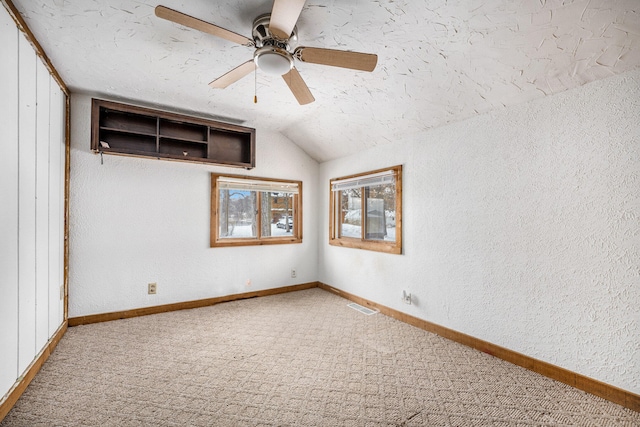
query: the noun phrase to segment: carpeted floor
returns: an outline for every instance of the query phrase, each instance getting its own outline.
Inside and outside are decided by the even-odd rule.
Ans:
[[[368,316],[348,307],[346,300],[317,288],[291,293],[215,305],[208,307],[70,328],[48,361],[0,426],[398,426],[640,426],[638,413],[380,314]]]

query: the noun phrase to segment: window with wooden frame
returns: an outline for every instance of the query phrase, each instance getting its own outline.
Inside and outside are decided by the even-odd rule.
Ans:
[[[210,247],[254,245],[302,243],[302,181],[294,181],[231,175],[211,174],[211,216]]]
[[[402,254],[402,165],[355,175],[337,178],[331,180],[329,243],[332,245],[370,250],[396,254]]]

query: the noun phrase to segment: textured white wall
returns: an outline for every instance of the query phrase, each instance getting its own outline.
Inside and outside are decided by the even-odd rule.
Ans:
[[[72,107],[70,217],[70,268],[69,313],[71,317],[186,301],[298,284],[317,280],[317,228],[315,188],[317,180],[318,164],[291,142],[279,134],[257,131],[257,167],[253,170],[118,156],[105,155],[103,166],[99,156],[90,152],[90,96],[77,94],[72,96]],[[210,173],[214,171],[303,181],[303,244],[257,246],[233,248],[209,248],[210,194]],[[148,282],[158,282],[157,295],[147,295]],[[297,279],[290,278],[291,267],[297,268]]]
[[[328,195],[320,194],[320,281],[396,309],[636,393],[640,390],[640,71],[634,71],[555,95],[429,131],[396,145],[385,146],[320,165],[319,188],[331,178],[397,164],[404,164],[403,199],[404,254],[399,256],[328,246]],[[412,293],[416,304],[408,306],[400,301],[403,288]]]

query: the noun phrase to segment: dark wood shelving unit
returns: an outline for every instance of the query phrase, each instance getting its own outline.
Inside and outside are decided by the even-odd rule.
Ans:
[[[95,152],[111,154],[148,157],[162,159],[216,164],[250,169],[255,167],[255,129],[206,119],[97,99],[92,100],[92,130],[91,149]]]

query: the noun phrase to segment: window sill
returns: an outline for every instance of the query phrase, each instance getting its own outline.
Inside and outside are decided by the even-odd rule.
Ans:
[[[211,247],[223,247],[246,246],[260,246],[264,245],[285,244],[291,244],[302,243],[302,239],[292,238],[264,238],[260,240],[256,239],[240,239],[234,238],[232,239],[223,239],[211,242]]]
[[[329,239],[329,245],[348,248],[361,249],[392,254],[402,254],[402,250],[396,242],[385,242],[363,241],[359,239],[347,238],[343,238],[337,239]]]

